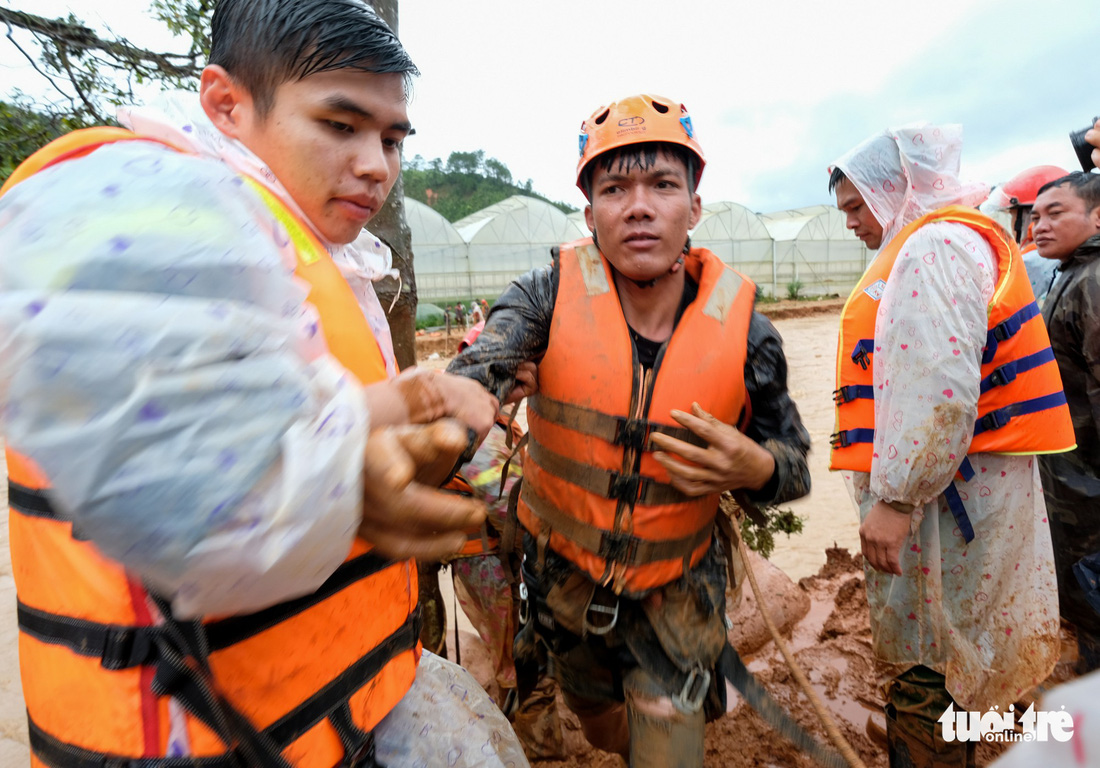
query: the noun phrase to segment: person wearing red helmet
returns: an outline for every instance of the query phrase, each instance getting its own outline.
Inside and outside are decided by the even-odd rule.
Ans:
[[[755,285],[704,249],[692,248],[687,234],[702,215],[697,188],[706,163],[689,112],[680,102],[642,93],[599,108],[581,126],[576,182],[589,201],[584,214],[593,236],[554,248],[552,264],[520,277],[501,295],[476,342],[458,356],[448,371],[474,378],[507,399],[522,363],[538,359],[537,393],[528,400],[529,443],[516,513],[523,530],[524,575],[531,615],[516,641],[517,664],[538,655],[558,682],[591,744],[629,759],[632,766],[702,766],[704,717],[722,713],[725,686],[714,667],[725,650],[725,571],[722,546],[714,534],[720,492],[739,489],[759,504],[779,503],[808,493],[808,437],[786,387],[786,363],[778,332],[754,310]]]
[[[1068,172],[1058,166],[1042,165],[1029,168],[1019,173],[1003,185],[993,197],[993,202],[1000,208],[1009,212],[1014,236],[1021,249],[1021,254],[1035,297],[1041,304],[1053,282],[1057,262],[1042,258],[1037,251],[1032,235],[1031,214],[1039,189],[1052,181],[1065,176]]]
[[[1003,185],[999,191],[999,203],[1001,208],[1010,212],[1012,216],[1012,230],[1016,240],[1022,247],[1031,243],[1029,228],[1031,209],[1035,202],[1039,189],[1048,183],[1066,175],[1067,171],[1059,167],[1051,165],[1040,165],[1023,170]]]

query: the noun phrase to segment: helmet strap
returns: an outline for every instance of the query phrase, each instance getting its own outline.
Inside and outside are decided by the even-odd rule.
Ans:
[[[641,288],[651,288],[660,280],[665,277],[674,274],[680,270],[685,261],[684,256],[689,254],[691,246],[690,237],[688,237],[682,250],[681,254],[665,274],[648,280],[638,280],[631,278],[626,278]],[[596,233],[593,229],[592,235],[593,243],[598,249],[600,248]]]

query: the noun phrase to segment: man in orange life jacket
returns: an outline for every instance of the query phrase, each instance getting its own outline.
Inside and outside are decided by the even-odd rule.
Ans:
[[[517,654],[537,641],[590,743],[628,758],[633,766],[702,766],[704,701],[723,709],[712,695],[725,684],[712,670],[725,642],[725,566],[713,528],[719,493],[744,488],[757,502],[773,504],[808,492],[808,436],[786,389],[786,364],[778,334],[766,319],[753,312],[756,286],[707,251],[690,247],[687,234],[702,214],[696,190],[705,162],[687,109],[677,101],[639,94],[600,108],[581,126],[577,183],[590,202],[585,217],[593,237],[555,248],[551,265],[520,277],[495,303],[480,338],[453,362],[450,371],[475,378],[500,397],[512,390],[519,365],[538,359],[538,394],[528,401],[529,440],[517,516],[525,531],[524,584],[531,595],[531,618],[517,642]]]
[[[987,187],[959,183],[960,126],[914,125],[872,136],[835,162],[828,185],[854,234],[878,252],[844,307],[837,353],[837,431],[832,437],[831,469],[848,471],[852,495],[859,507],[875,655],[893,678],[887,686],[887,728],[891,766],[961,766],[973,764],[974,743],[945,742],[937,720],[949,705],[972,711],[1006,708],[1049,674],[1059,654],[1059,633],[1052,555],[1035,454],[1068,450],[1074,439],[1053,354],[1014,240],[1000,227],[972,207],[985,198]]]
[[[484,518],[481,505],[431,488],[467,444],[467,427],[482,436],[495,420],[498,402],[465,378],[411,372],[397,377],[385,319],[370,282],[387,271],[387,248],[370,238],[361,252],[348,247],[384,202],[399,172],[401,142],[410,132],[405,97],[414,66],[396,37],[363,0],[222,0],[213,17],[211,55],[197,94],[174,94],[159,107],[122,110],[123,126],[72,133],[36,153],[10,177],[0,196],[0,391],[10,479],[10,538],[19,605],[20,655],[34,766],[198,764],[274,768],[375,764],[406,765],[460,747],[467,765],[525,764],[507,724],[464,671],[419,653],[414,556],[437,558],[462,547],[465,529]],[[428,684],[438,727],[426,738],[403,717],[424,700]]]

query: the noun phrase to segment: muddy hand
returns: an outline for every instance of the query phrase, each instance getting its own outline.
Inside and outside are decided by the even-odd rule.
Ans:
[[[654,433],[650,439],[659,450],[652,455],[669,472],[672,485],[689,496],[699,496],[735,489],[759,489],[769,481],[775,469],[775,462],[772,454],[734,427],[720,421],[693,402],[691,414],[677,410],[671,410],[671,417],[707,443],[707,447],[700,447],[664,434]]]
[[[538,371],[537,364],[532,361],[525,361],[518,366],[515,376],[515,384],[505,399],[504,404],[509,404],[518,402],[538,392]]]
[[[902,572],[900,561],[901,549],[910,531],[911,515],[895,509],[883,501],[878,501],[872,507],[860,527],[861,548],[865,559],[872,568],[881,572],[901,576]]]
[[[495,422],[500,409],[500,402],[475,380],[446,373],[436,374],[437,385],[444,399],[445,415],[459,421],[477,434],[477,443],[484,439]]]
[[[364,452],[364,470],[363,510],[359,534],[373,545],[379,554],[395,558],[413,557],[426,560],[438,560],[459,550],[465,542],[465,530],[480,525],[485,517],[485,506],[479,502],[417,482],[415,478],[435,464],[450,462],[465,449],[467,442],[466,427],[454,421],[444,420],[429,425],[381,428],[372,432]]]

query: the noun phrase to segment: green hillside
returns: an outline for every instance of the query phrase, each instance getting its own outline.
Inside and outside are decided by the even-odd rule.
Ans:
[[[533,191],[530,178],[521,186],[517,185],[506,165],[495,158],[486,158],[483,149],[475,152],[452,152],[445,164],[439,157],[427,162],[419,154],[403,163],[404,191],[406,196],[427,204],[449,220],[453,222],[514,195],[521,194],[541,199],[568,213],[578,209],[565,203],[551,200]]]

